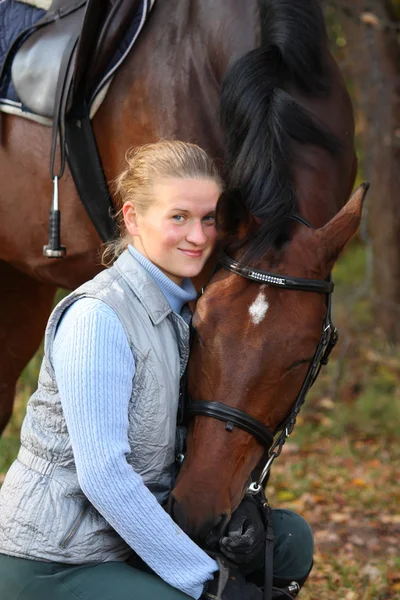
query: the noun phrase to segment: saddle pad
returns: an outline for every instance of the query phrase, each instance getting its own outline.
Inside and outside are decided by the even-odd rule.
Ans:
[[[21,31],[32,25],[45,15],[45,11],[34,8],[28,5],[15,0],[0,0],[0,71],[7,53],[13,41]],[[4,99],[14,103],[18,103],[19,99],[15,91],[10,78],[7,78],[0,90],[0,102]]]
[[[116,71],[123,62],[134,44],[147,19],[150,11],[154,7],[155,0],[142,0],[140,5],[125,36],[102,78],[98,84],[89,102],[91,116],[92,118],[104,99],[110,83]],[[39,20],[46,12],[32,7],[18,0],[0,0],[0,70],[8,50],[16,36],[27,27]],[[20,116],[50,126],[52,125],[52,120],[29,111],[21,102],[11,82],[11,77],[7,77],[0,89],[0,111]]]
[[[52,2],[52,0],[18,0],[18,1],[29,5],[38,8],[48,11]]]

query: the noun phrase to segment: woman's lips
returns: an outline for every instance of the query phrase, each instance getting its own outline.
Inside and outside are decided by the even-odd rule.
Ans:
[[[181,251],[188,256],[194,258],[200,258],[203,254],[203,250],[190,250],[180,249],[180,251]]]

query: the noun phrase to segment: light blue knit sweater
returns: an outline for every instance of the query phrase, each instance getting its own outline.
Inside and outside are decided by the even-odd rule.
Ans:
[[[114,311],[97,299],[85,298],[77,301],[66,311],[61,320],[55,337],[53,362],[61,400],[73,449],[79,479],[85,479],[85,490],[90,500],[133,550],[165,581],[194,598],[199,598],[205,582],[211,578],[218,567],[215,561],[209,557],[176,526],[143,483],[142,479],[128,464],[119,449],[127,446],[126,418],[135,370],[134,360],[122,325]],[[178,286],[134,248],[130,246],[130,252],[147,271],[159,286],[174,311],[180,313],[184,304],[196,297],[196,292],[190,279],[184,280],[182,287]],[[101,445],[96,433],[101,430]]]

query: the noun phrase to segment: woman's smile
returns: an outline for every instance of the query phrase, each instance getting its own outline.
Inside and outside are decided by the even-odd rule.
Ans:
[[[203,254],[203,250],[194,250],[179,248],[179,250],[189,257],[194,258],[201,258]]]

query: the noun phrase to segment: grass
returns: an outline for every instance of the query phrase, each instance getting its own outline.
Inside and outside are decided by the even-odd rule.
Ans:
[[[17,391],[13,414],[11,421],[0,439],[0,485],[8,467],[15,458],[19,448],[19,434],[21,426],[25,413],[26,404],[32,392],[35,389],[39,373],[43,352],[42,347],[33,358],[23,372],[17,384]]]
[[[315,565],[309,580],[300,597],[304,600],[400,600],[400,358],[400,350],[387,345],[379,330],[375,327],[368,290],[364,284],[366,275],[365,248],[356,240],[338,263],[334,275],[336,286],[334,301],[334,317],[340,332],[340,341],[332,356],[330,363],[322,372],[299,416],[297,427],[274,465],[267,491],[271,505],[293,509],[303,515],[312,525],[315,537]],[[0,443],[0,478],[16,455],[19,446],[18,435],[27,400],[36,383],[41,356],[39,352],[24,372],[19,382],[15,409],[12,421]]]

